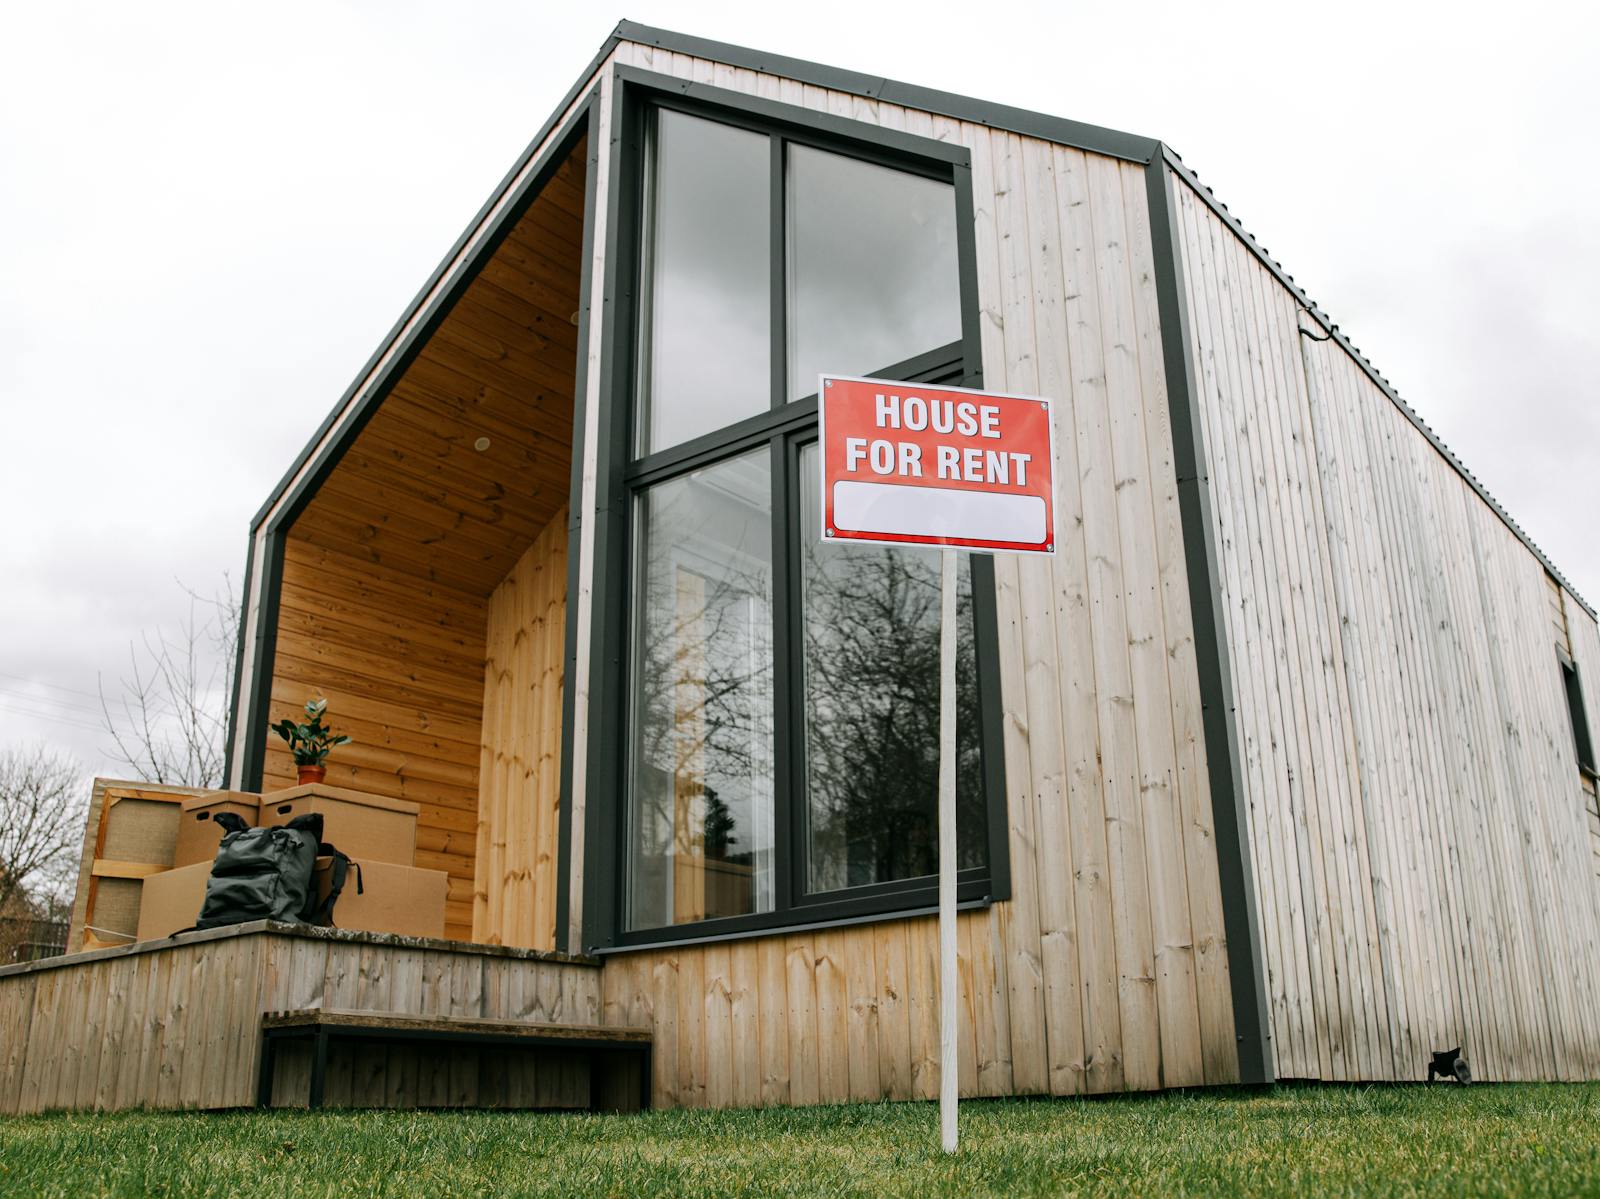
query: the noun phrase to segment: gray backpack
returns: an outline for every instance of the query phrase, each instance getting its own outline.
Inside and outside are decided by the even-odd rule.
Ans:
[[[224,814],[215,818],[228,829],[220,844],[195,928],[206,929],[264,919],[292,923],[330,923],[331,910],[344,881],[349,859],[321,841],[323,818],[319,812],[297,816],[282,827],[250,828],[235,816]],[[331,894],[319,905],[313,885],[315,861],[320,851],[335,857]]]

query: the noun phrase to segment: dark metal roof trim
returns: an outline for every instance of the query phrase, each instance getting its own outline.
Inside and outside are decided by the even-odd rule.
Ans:
[[[1355,346],[1282,267],[1257,241],[1228,209],[1171,148],[1163,145],[1162,150],[1167,164],[1235,234],[1264,266],[1297,298],[1306,312],[1357,364],[1371,381],[1423,435],[1593,620],[1597,612],[1577,591],[1539,547],[1456,455]]]
[[[1183,256],[1171,175],[1158,159],[1145,167],[1154,271],[1183,550],[1192,619],[1192,644],[1201,703],[1201,724],[1213,817],[1213,839],[1220,890],[1235,1030],[1239,1081],[1248,1084],[1268,1084],[1277,1078],[1264,946],[1248,822],[1248,788],[1243,774],[1244,750],[1235,704],[1233,652],[1222,597],[1223,556],[1217,537],[1199,388],[1189,352],[1194,343],[1187,305]]]
[[[1149,162],[1160,150],[1159,140],[875,76],[665,30],[624,20],[616,28],[613,37],[784,77],[854,95],[915,108],[969,122],[990,126],[1142,164]]]

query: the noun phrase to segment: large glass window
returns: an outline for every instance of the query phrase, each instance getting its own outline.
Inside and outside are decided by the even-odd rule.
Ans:
[[[641,253],[631,458],[624,468],[632,573],[626,604],[629,624],[621,925],[636,936],[698,922],[758,924],[804,919],[851,904],[924,902],[937,866],[938,553],[925,550],[818,543],[815,375],[916,372],[923,381],[948,381],[962,369],[954,168],[867,159],[772,130],[663,107],[647,115],[640,195]],[[959,594],[958,801],[964,887],[983,888],[989,859],[973,577],[964,561]]]
[[[631,852],[629,922],[633,927],[652,927],[772,909],[773,786],[772,665],[772,571],[769,463],[763,450],[670,480],[642,493],[636,500],[635,633],[631,664],[634,754],[629,822]]]
[[[664,109],[655,123],[645,257],[651,268],[644,333],[640,431],[643,453],[668,448],[769,407],[770,374],[769,143],[765,136]]]
[[[802,485],[801,543],[804,609],[804,685],[807,885],[815,893],[926,876],[937,872],[937,813],[940,634],[940,554],[937,550],[826,542],[805,533],[821,528],[820,491]],[[957,696],[958,844],[962,867],[975,868],[983,864],[985,814],[981,770],[980,707],[977,694],[970,562],[964,557],[959,571]],[[820,467],[814,442],[801,455],[801,480],[814,479]]]
[[[863,375],[961,338],[954,206],[950,184],[804,146],[789,147],[787,176],[789,240],[789,394],[792,399],[814,394],[820,373]]]

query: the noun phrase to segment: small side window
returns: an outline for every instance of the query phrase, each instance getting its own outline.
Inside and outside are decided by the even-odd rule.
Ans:
[[[1560,663],[1577,758],[1580,768],[1591,776],[1597,775],[1596,761],[1589,729],[1577,667],[1566,655],[1560,653]]]

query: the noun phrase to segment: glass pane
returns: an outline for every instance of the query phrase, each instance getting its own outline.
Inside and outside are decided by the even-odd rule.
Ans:
[[[640,452],[649,453],[675,445],[770,408],[770,142],[767,136],[661,109],[657,114],[650,210],[650,280],[647,297]]]
[[[820,372],[863,375],[958,340],[961,333],[954,194],[952,185],[810,148],[792,145],[788,150],[789,292],[790,322],[789,399],[815,394]]]
[[[940,625],[940,551],[821,542],[820,489],[810,484],[819,469],[815,443],[801,452],[804,659],[808,889],[812,893],[936,874]],[[983,794],[970,561],[963,554],[958,575],[957,744],[958,859],[960,868],[979,867],[986,861],[986,824]]]
[[[652,487],[636,501],[634,642],[631,657],[632,711],[627,926],[640,929],[773,909],[772,579],[769,450],[763,449]]]

